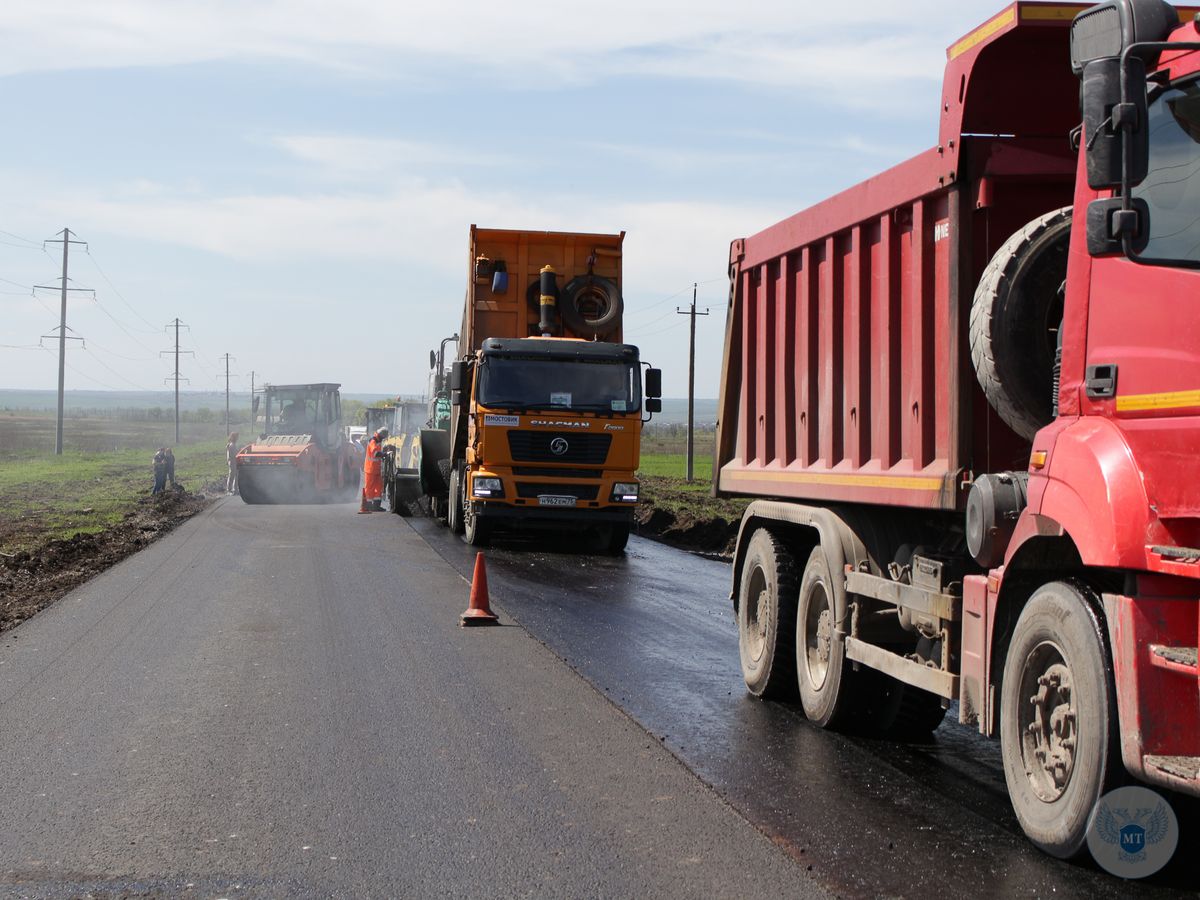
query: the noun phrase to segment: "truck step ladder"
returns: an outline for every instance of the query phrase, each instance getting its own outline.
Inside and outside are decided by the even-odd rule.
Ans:
[[[1200,665],[1198,665],[1198,647],[1171,647],[1160,645],[1150,645],[1150,661],[1153,666],[1181,674],[1200,678]]]
[[[1151,755],[1143,757],[1143,762],[1147,771],[1166,776],[1168,780],[1182,782],[1200,782],[1200,757],[1194,756],[1155,756]]]

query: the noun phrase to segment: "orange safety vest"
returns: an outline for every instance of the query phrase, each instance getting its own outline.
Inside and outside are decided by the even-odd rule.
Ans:
[[[380,449],[380,445],[376,438],[372,437],[367,446],[364,464],[364,485],[367,499],[374,499],[382,496],[382,481],[381,460],[375,456]]]

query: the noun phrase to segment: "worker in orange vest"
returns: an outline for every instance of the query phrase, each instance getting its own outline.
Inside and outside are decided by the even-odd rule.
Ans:
[[[364,463],[364,494],[367,502],[376,510],[381,509],[383,488],[382,475],[382,459],[384,455],[384,448],[383,443],[389,435],[388,429],[381,427],[372,437],[367,445]]]

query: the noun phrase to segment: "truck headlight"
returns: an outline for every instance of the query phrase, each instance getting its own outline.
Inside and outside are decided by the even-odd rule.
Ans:
[[[614,483],[611,499],[615,502],[637,502],[639,498],[639,482],[622,483]]]
[[[502,482],[500,478],[492,477],[477,477],[473,479],[472,488],[473,495],[477,497],[485,497],[502,496],[503,492]]]

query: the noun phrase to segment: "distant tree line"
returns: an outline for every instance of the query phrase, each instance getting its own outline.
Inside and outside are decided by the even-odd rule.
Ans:
[[[68,408],[64,410],[64,418],[78,420],[94,419],[139,422],[174,421],[174,407],[159,406],[130,408]],[[180,410],[180,421],[184,423],[207,423],[224,422],[225,410],[201,407],[193,410]],[[246,409],[230,409],[230,425],[247,423],[250,419],[250,411]],[[44,410],[36,410],[0,407],[0,412],[29,414],[50,416],[54,413]]]

